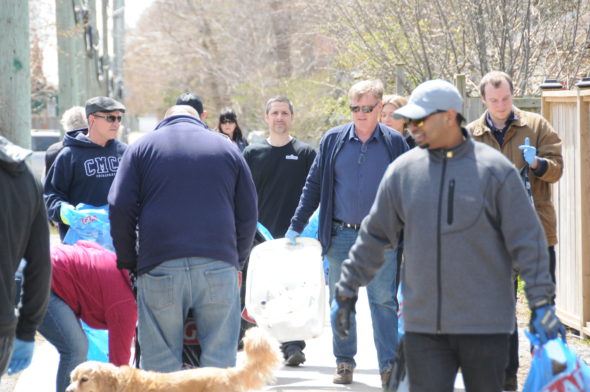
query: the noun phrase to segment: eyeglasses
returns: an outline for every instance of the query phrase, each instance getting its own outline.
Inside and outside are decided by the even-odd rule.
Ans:
[[[383,112],[381,112],[381,116],[383,120],[389,117],[390,118],[394,120],[395,120],[394,113],[394,112],[387,113]]]
[[[113,123],[116,121],[120,123],[122,121],[122,117],[121,115],[117,116],[111,115],[103,116],[95,114],[92,114],[96,117],[105,119],[108,123]]]
[[[360,111],[364,113],[371,113],[375,108],[375,107],[379,105],[379,103],[374,104],[376,105],[365,105],[367,106],[350,105],[349,107],[352,113],[357,113]]]
[[[422,118],[416,119],[407,119],[403,122],[406,127],[412,125],[416,127],[422,127],[427,119],[431,116],[435,114],[442,113],[446,112],[446,110],[438,110]]]
[[[235,123],[235,121],[233,120],[228,119],[224,119],[219,122],[222,124]]]

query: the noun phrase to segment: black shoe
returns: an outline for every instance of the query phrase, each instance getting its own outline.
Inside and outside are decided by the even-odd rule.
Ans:
[[[506,376],[503,389],[505,391],[516,391],[518,390],[518,386],[517,377],[516,375],[512,376]]]
[[[295,350],[291,352],[290,352],[287,357],[284,363],[288,366],[296,367],[304,363],[306,359],[304,353],[300,350]]]

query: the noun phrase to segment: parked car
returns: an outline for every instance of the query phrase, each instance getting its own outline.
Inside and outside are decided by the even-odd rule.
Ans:
[[[52,144],[61,140],[61,134],[60,130],[56,129],[31,129],[31,149],[34,151],[46,151],[48,147]]]
[[[31,149],[34,151],[29,160],[31,169],[35,175],[40,181],[44,181],[45,167],[45,153],[48,147],[61,140],[61,134],[60,130],[54,129],[31,129]]]

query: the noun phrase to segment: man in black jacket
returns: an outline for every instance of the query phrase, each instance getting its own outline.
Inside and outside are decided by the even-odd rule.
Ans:
[[[42,198],[41,186],[26,165],[25,159],[31,152],[17,146],[0,136],[0,223],[0,281],[0,372],[0,376],[8,369],[9,374],[18,373],[30,364],[34,347],[34,337],[38,326],[42,320],[47,307],[49,292],[51,267],[49,251],[49,236],[46,212]],[[18,320],[15,314],[15,274],[22,258],[28,260],[24,272],[24,290]]]

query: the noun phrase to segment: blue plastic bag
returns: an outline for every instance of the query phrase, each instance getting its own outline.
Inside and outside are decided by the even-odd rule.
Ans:
[[[590,392],[590,370],[584,362],[575,355],[560,338],[554,339],[550,342],[555,345],[557,351],[562,350],[559,354],[565,362],[555,360],[554,350],[548,348],[549,342],[541,346],[537,337],[528,331],[524,331],[534,347],[533,357],[530,369],[522,392],[559,392],[563,391],[574,392]]]
[[[108,330],[96,329],[90,327],[85,323],[81,320],[82,327],[86,335],[88,342],[88,354],[87,359],[90,361],[109,362]]]
[[[319,207],[312,215],[310,218],[308,223],[301,234],[301,237],[307,237],[317,239],[318,235],[319,219]]]
[[[114,249],[110,232],[110,222],[108,216],[108,205],[97,207],[81,203],[76,206],[75,210],[64,210],[63,214],[70,224],[70,227],[64,239],[63,243],[72,245],[81,240],[86,240],[95,242],[101,245],[108,250],[114,252]]]

